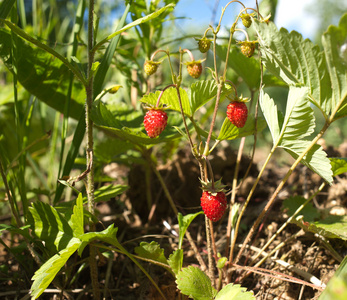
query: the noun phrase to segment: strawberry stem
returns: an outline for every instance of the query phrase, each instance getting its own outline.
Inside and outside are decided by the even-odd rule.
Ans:
[[[171,84],[171,85],[166,86],[161,92],[159,96],[158,97],[158,98],[155,108],[158,108],[159,106],[160,101],[163,94],[165,90],[169,88],[169,87],[173,87],[177,86],[175,84]]]

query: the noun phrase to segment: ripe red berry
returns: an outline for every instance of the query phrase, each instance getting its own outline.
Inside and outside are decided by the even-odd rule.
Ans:
[[[246,123],[248,114],[248,110],[246,105],[244,102],[234,101],[227,106],[227,116],[231,123],[235,125],[236,127],[240,128],[244,127],[245,123]]]
[[[187,70],[190,76],[196,79],[199,78],[202,72],[202,64],[199,62],[193,62],[195,63],[191,63],[187,64]]]
[[[214,222],[215,222],[221,219],[227,207],[226,197],[224,192],[222,191],[214,193],[212,193],[208,191],[203,191],[202,196],[200,200],[201,202],[201,206],[205,214],[208,218]]]
[[[158,136],[165,128],[167,124],[168,117],[165,111],[164,111],[160,109],[152,109],[148,111],[147,112],[144,118],[144,126],[147,133],[150,138],[154,138]]]

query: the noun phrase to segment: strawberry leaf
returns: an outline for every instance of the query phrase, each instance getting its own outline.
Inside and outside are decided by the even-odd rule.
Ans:
[[[28,221],[36,237],[45,242],[45,246],[53,253],[56,253],[66,247],[74,236],[74,233],[68,222],[63,215],[62,215],[53,207],[48,204],[38,201],[32,203],[32,207],[29,208],[30,213],[28,217]],[[79,234],[79,230],[77,230],[77,234]]]
[[[181,249],[177,249],[169,256],[168,263],[170,266],[172,270],[176,275],[181,271],[183,263],[183,250]]]
[[[265,64],[266,69],[276,76],[281,79],[290,86],[305,86],[308,88],[309,98],[322,112],[325,117],[329,116],[332,110],[332,104],[330,100],[332,96],[330,79],[328,75],[324,54],[320,50],[318,46],[313,44],[309,39],[304,40],[300,34],[294,31],[290,33],[284,28],[278,30],[272,21],[268,24],[259,22],[254,19],[253,25],[257,33],[263,60]]]
[[[311,143],[311,142],[301,139],[313,133],[315,125],[313,111],[307,98],[308,97],[307,88],[299,88],[290,86],[285,115],[283,121],[281,114],[277,112],[277,108],[273,100],[263,92],[261,93],[260,102],[261,108],[270,129],[273,140],[274,148],[278,147],[283,148],[296,159],[307,150]],[[307,166],[331,184],[333,180],[330,162],[326,154],[320,146],[314,145],[304,157],[301,162]]]
[[[179,231],[179,241],[178,248],[181,249],[182,247],[183,239],[186,231],[191,223],[198,215],[203,214],[203,213],[201,210],[200,212],[193,214],[189,214],[184,216],[180,213],[178,213],[177,219],[178,217]]]
[[[32,299],[37,299],[44,291],[49,285],[55,277],[59,271],[64,265],[73,253],[77,250],[81,243],[80,239],[72,238],[62,251],[52,257],[41,266],[35,273],[32,279],[34,281],[31,287],[31,295]]]
[[[180,289],[181,293],[190,297],[196,300],[212,300],[214,297],[216,292],[212,286],[209,277],[197,267],[190,266],[186,268],[183,268],[181,272],[179,272],[176,278],[177,287]]]
[[[180,112],[179,100],[178,99],[177,91],[175,87],[172,87],[165,90],[161,98],[160,103],[162,105],[166,104],[165,105],[170,109],[175,111]],[[187,92],[181,88],[179,90],[184,114],[191,118],[192,114],[188,97]],[[156,91],[155,93],[151,93],[147,95],[143,96],[143,97],[140,101],[147,104],[154,106],[156,105],[159,96],[161,92],[162,91]]]
[[[191,85],[191,91],[190,100],[191,110],[193,114],[201,107],[211,100],[216,97],[217,91],[217,86],[214,80],[207,80],[203,81],[200,81],[196,82]]]
[[[347,116],[347,12],[341,19],[338,27],[331,25],[322,37],[322,43],[324,48],[327,65],[331,81],[331,86],[333,91],[332,96],[332,110],[338,109],[336,115],[334,116],[334,120]]]
[[[238,284],[234,284],[230,283],[231,284],[226,285],[223,289],[219,291],[215,299],[216,300],[254,300],[256,299],[252,292],[247,292],[247,288],[242,287]]]
[[[167,265],[169,263],[168,262],[164,254],[164,249],[160,248],[160,245],[156,242],[152,241],[151,243],[143,242],[140,243],[140,246],[135,247],[134,252],[141,257],[150,259],[156,261],[160,262]]]
[[[333,176],[337,176],[339,175],[347,172],[347,158],[330,158],[333,174]]]

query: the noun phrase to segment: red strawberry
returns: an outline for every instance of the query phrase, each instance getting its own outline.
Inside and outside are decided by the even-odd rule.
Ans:
[[[246,105],[244,102],[234,101],[227,106],[227,116],[231,123],[235,125],[236,127],[240,128],[244,127],[245,123],[246,123],[248,114],[248,110]]]
[[[165,128],[167,124],[168,117],[165,111],[164,111],[160,109],[150,109],[146,114],[144,118],[144,123],[145,129],[147,133],[150,138],[154,138],[158,136]]]
[[[226,197],[224,192],[211,193],[207,191],[204,191],[200,200],[201,202],[201,206],[205,214],[208,218],[214,222],[215,222],[221,219],[227,207]]]
[[[196,79],[199,78],[202,72],[202,64],[199,62],[193,62],[188,64],[187,65],[187,70],[190,76]]]
[[[201,182],[203,191],[202,196],[200,200],[201,202],[201,206],[206,216],[211,220],[215,222],[221,219],[227,207],[226,197],[224,189],[225,186],[221,184],[221,180],[213,183],[209,181],[207,183],[202,181]]]

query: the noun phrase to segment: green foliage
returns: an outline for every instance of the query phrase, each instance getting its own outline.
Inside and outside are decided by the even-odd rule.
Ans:
[[[164,249],[160,248],[160,245],[156,242],[152,241],[151,243],[144,242],[140,242],[140,246],[134,248],[135,253],[144,258],[147,258],[152,260],[157,261],[163,264],[168,265],[168,262],[164,254]]]
[[[67,99],[66,95],[70,82],[70,70],[60,60],[56,59],[50,54],[43,50],[37,48],[25,43],[21,38],[11,39],[11,32],[1,27],[0,32],[0,56],[9,70],[16,70],[18,81],[22,84],[24,88],[39,99],[63,114]],[[77,80],[73,85],[71,100],[70,105],[71,117],[78,119],[83,110],[83,104],[85,100],[85,93],[82,84]],[[13,46],[16,50],[16,64],[15,66],[10,53]]]
[[[213,300],[216,293],[216,290],[212,287],[211,282],[207,275],[203,272],[197,267],[190,266],[182,269],[183,270],[178,273],[176,281],[177,286],[182,294],[186,295],[196,300]]]
[[[200,212],[193,214],[189,214],[184,216],[180,213],[178,213],[177,220],[178,218],[179,230],[179,239],[178,248],[181,249],[183,241],[184,236],[191,222],[199,215],[204,213],[201,210]]]
[[[340,54],[336,45],[342,45],[346,37],[346,26],[347,14],[341,19],[339,27],[331,26],[323,37],[324,52],[321,52],[318,46],[313,44],[310,40],[304,40],[300,34],[294,31],[290,33],[284,29],[277,30],[276,26],[272,23],[267,24],[256,21],[252,23],[258,35],[258,36],[265,65],[268,70],[290,86],[305,86],[308,88],[309,98],[321,111],[327,120],[331,116],[333,121],[346,115],[347,96],[346,63]]]
[[[283,148],[296,159],[310,147],[311,142],[302,139],[312,133],[315,125],[313,111],[309,104],[307,97],[307,88],[299,88],[291,86],[289,92],[284,119],[281,113],[277,111],[277,107],[272,99],[262,91],[260,101],[261,108],[270,130],[273,140],[274,148],[278,147]],[[302,162],[315,172],[325,179],[328,183],[332,183],[332,174],[330,162],[325,153],[319,145],[314,145],[303,158]]]
[[[170,266],[172,270],[176,275],[181,271],[183,263],[183,249],[177,249],[169,256],[168,263]]]
[[[347,172],[347,158],[330,158],[331,164],[332,166],[333,176],[337,176]]]
[[[343,240],[347,240],[346,225],[347,227],[347,217],[343,216],[331,215],[325,216],[315,208],[314,208],[311,202],[304,207],[292,222],[296,224],[300,227],[307,231],[311,232],[316,233],[326,238],[338,238]],[[283,204],[284,208],[288,209],[288,213],[291,215],[303,204],[308,200],[300,196],[297,196],[286,199]]]
[[[40,296],[53,280],[62,267],[63,267],[72,254],[76,251],[81,244],[80,240],[76,238],[72,238],[66,246],[57,254],[53,256],[34,273],[36,274],[32,277],[33,283],[31,287],[31,293],[32,299],[36,299]]]
[[[227,285],[217,294],[215,300],[229,300],[227,299],[234,300],[252,300],[256,299],[252,292],[248,292],[247,289],[242,287],[238,284],[233,284],[231,283]]]

